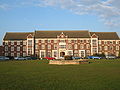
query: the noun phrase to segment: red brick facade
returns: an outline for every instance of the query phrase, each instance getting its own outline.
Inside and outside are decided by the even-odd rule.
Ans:
[[[0,46],[0,56],[3,56],[3,46]]]
[[[64,55],[70,55],[84,57],[92,55],[97,53],[100,54],[104,53],[106,55],[113,54],[117,56],[118,56],[120,49],[120,40],[118,36],[114,31],[114,33],[110,33],[98,32],[100,33],[85,31],[36,31],[33,33],[25,33],[19,34],[17,33],[19,37],[11,37],[9,33],[6,34],[4,38],[3,47],[4,45],[4,49],[3,51],[5,56],[15,56],[13,57],[20,56],[24,56],[35,55],[41,57],[50,56],[48,57],[62,58],[64,53]],[[20,36],[23,35],[23,37]],[[13,35],[15,34],[14,32]]]

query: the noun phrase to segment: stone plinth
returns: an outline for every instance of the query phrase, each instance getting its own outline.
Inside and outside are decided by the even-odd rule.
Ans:
[[[60,65],[73,64],[88,64],[89,63],[88,60],[51,60],[50,59],[49,64],[56,64]]]

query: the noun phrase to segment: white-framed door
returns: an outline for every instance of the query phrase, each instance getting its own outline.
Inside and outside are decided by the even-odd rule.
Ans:
[[[84,56],[85,58],[85,50],[79,50],[79,56],[83,58]]]

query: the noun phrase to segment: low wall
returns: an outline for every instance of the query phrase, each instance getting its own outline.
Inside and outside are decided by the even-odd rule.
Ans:
[[[51,60],[50,59],[49,64],[56,64],[60,65],[71,64],[86,64],[90,63],[86,60]]]

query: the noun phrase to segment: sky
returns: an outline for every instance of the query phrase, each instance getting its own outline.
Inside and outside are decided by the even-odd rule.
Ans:
[[[117,32],[120,37],[120,0],[0,0],[0,42],[2,42],[2,40],[6,32],[32,32],[36,30],[88,30],[94,32]]]

